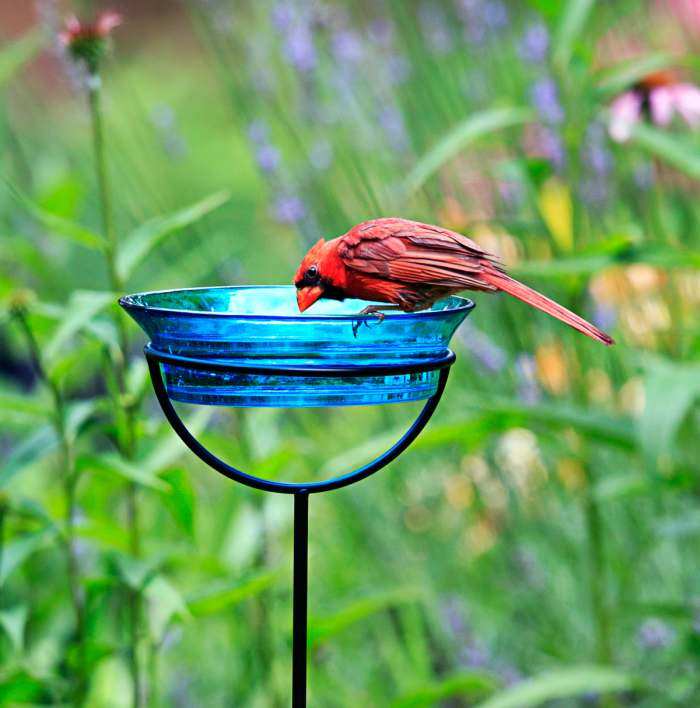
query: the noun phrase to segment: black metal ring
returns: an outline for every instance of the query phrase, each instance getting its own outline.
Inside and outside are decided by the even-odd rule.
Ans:
[[[155,394],[166,417],[177,434],[192,452],[208,465],[223,475],[238,482],[260,490],[291,494],[323,492],[341,488],[363,479],[383,468],[404,451],[418,436],[432,416],[444,391],[450,368],[456,358],[450,350],[445,357],[433,360],[429,369],[422,365],[418,370],[412,365],[337,367],[323,370],[322,374],[309,372],[319,370],[315,367],[297,367],[282,369],[267,367],[250,367],[166,354],[149,346],[144,347]],[[349,473],[329,479],[315,482],[298,483],[273,481],[248,474],[228,464],[206,449],[190,432],[176,411],[168,395],[161,369],[160,363],[178,364],[203,370],[208,370],[300,376],[328,376],[351,377],[374,375],[388,375],[436,370],[440,371],[436,392],[426,401],[423,408],[410,427],[394,445],[369,463]]]
[[[451,366],[456,358],[453,352],[448,349],[440,356],[408,364],[400,361],[394,364],[374,364],[337,366],[324,364],[280,366],[247,363],[243,364],[234,362],[185,356],[168,353],[155,348],[149,343],[144,350],[146,357],[164,363],[199,370],[227,373],[233,373],[257,375],[313,377],[356,377],[397,375],[428,372]]]

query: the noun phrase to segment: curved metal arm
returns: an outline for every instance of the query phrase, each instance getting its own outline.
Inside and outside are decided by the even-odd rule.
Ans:
[[[260,490],[291,494],[324,492],[344,487],[367,477],[383,468],[403,452],[417,437],[432,416],[443,393],[449,373],[450,366],[455,356],[450,352],[451,358],[442,365],[436,391],[426,402],[420,413],[411,426],[392,447],[367,464],[349,473],[323,481],[303,483],[279,482],[257,477],[244,472],[228,464],[212,453],[194,438],[175,409],[167,393],[160,365],[162,359],[167,359],[173,355],[164,355],[148,346],[145,351],[152,382],[156,396],[165,415],[174,430],[191,451],[209,466],[230,479]]]

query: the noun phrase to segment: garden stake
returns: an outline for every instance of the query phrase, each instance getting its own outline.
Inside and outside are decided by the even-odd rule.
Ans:
[[[455,355],[449,350],[443,355],[410,364],[395,363],[383,365],[327,366],[291,366],[287,367],[240,364],[175,355],[158,350],[149,344],[144,348],[156,397],[170,425],[191,451],[209,466],[226,477],[250,487],[265,491],[290,494],[294,497],[293,604],[292,663],[292,708],[304,708],[306,704],[308,634],[308,506],[309,495],[340,489],[363,479],[382,469],[402,453],[418,436],[434,413],[444,390]],[[357,378],[370,375],[389,376],[439,371],[437,388],[407,431],[394,445],[369,463],[349,473],[321,481],[305,483],[278,482],[249,474],[228,464],[213,454],[194,438],[175,409],[166,388],[160,364],[183,366],[211,374],[277,375],[281,376]]]

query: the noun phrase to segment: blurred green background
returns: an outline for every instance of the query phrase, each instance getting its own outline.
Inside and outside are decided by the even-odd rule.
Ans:
[[[240,2],[217,0],[64,3],[41,0],[0,5],[0,157],[0,705],[285,706],[289,704],[292,500],[235,486],[203,466],[170,433],[152,395],[141,351],[145,338],[112,304],[123,291],[241,283],[289,283],[304,250],[320,236],[333,237],[368,217],[400,215],[463,231],[503,259],[513,274],[608,329],[619,343],[608,350],[510,298],[478,294],[476,311],[454,340],[458,361],[439,411],[417,443],[388,469],[357,486],[310,500],[310,706],[694,706],[700,704],[700,516],[698,479],[700,136],[680,119],[662,127],[643,118],[626,143],[614,143],[607,134],[611,100],[654,71],[673,69],[686,84],[700,78],[700,4],[695,0],[595,2],[591,0],[427,0]],[[413,406],[380,409],[186,411],[204,441],[226,458],[280,479],[316,479],[361,463],[380,450],[412,419]],[[101,110],[116,241],[105,246],[86,78],[56,38],[70,11],[88,19],[108,7],[124,14],[101,70]]]

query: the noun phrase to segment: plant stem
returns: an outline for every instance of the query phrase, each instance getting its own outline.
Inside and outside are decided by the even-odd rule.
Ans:
[[[87,661],[85,601],[80,575],[80,568],[75,546],[75,521],[77,513],[76,489],[79,477],[75,462],[75,452],[72,440],[67,430],[65,400],[59,385],[48,376],[41,360],[40,351],[34,334],[24,312],[20,310],[13,314],[18,323],[26,341],[34,369],[38,377],[47,387],[51,393],[53,404],[53,426],[60,445],[62,455],[63,485],[65,510],[64,515],[65,529],[64,533],[67,573],[70,596],[75,618],[75,629],[77,652],[76,683],[73,699],[74,705],[79,706],[83,703],[87,687]]]
[[[105,239],[105,254],[110,286],[116,292],[122,292],[124,284],[118,268],[119,243],[114,224],[106,158],[103,124],[100,97],[100,80],[98,75],[92,74],[88,86],[88,99],[91,117],[96,174],[100,203],[102,226]],[[135,428],[134,407],[128,396],[126,381],[126,366],[129,344],[125,322],[121,311],[115,310],[114,321],[118,336],[119,352],[114,364],[117,384],[121,400],[116,401],[116,409],[119,450],[123,457],[132,461],[135,453]],[[132,705],[137,708],[143,704],[142,680],[139,657],[139,647],[142,599],[140,590],[132,588],[128,590],[129,640],[129,662],[132,681]],[[129,548],[134,557],[140,556],[138,493],[137,485],[131,481],[127,488],[127,524],[129,532]]]
[[[613,665],[613,659],[610,614],[605,590],[606,576],[602,518],[599,505],[595,495],[595,477],[590,466],[586,466],[587,475],[584,504],[584,510],[588,541],[590,585],[590,591],[593,619],[595,624],[596,644],[596,660],[603,665]],[[601,705],[605,708],[615,708],[618,704],[617,698],[613,695],[607,695],[602,697]]]

